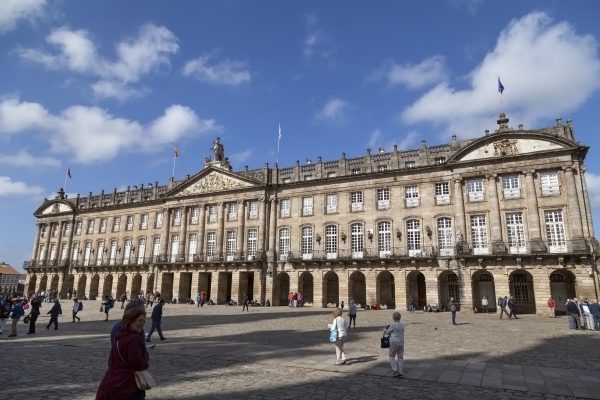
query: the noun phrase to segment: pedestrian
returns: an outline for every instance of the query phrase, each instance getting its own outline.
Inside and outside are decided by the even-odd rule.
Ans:
[[[356,321],[357,307],[353,299],[351,299],[349,305],[349,322],[348,327],[350,328],[353,323],[355,328]]]
[[[585,298],[580,304],[581,317],[584,322],[585,320],[585,325],[588,330],[593,330],[595,329],[595,325],[593,316],[590,309],[590,304],[588,298]]]
[[[109,314],[110,310],[114,305],[114,301],[109,295],[105,295],[104,299],[102,302],[101,309],[105,314],[105,321],[109,321]]]
[[[332,313],[334,318],[333,322],[330,327],[331,331],[337,330],[337,339],[335,343],[336,353],[336,365],[343,365],[347,363],[346,355],[344,351],[344,345],[347,335],[347,321],[342,317],[343,312],[342,308],[336,308]]]
[[[503,314],[506,314],[507,317],[511,317],[510,316],[506,309],[507,298],[505,297],[499,297],[497,303],[499,311],[500,312],[499,319],[503,319]]]
[[[412,294],[409,298],[408,305],[409,303],[409,313],[413,314],[415,310],[416,306],[414,298],[413,299]]]
[[[138,389],[133,371],[142,371],[149,368],[149,356],[140,334],[143,330],[146,315],[145,308],[133,307],[125,310],[121,323],[122,327],[111,347],[108,363],[108,369],[103,378],[96,394],[96,400],[124,399],[131,400],[141,400],[145,398],[145,391]]]
[[[596,299],[594,299],[590,305],[589,309],[593,317],[594,324],[594,328],[596,331],[600,331],[600,305]]]
[[[580,324],[579,319],[579,311],[576,303],[571,299],[567,299],[566,308],[566,310],[569,322],[569,329],[579,329]]]
[[[451,297],[448,305],[448,309],[449,309],[452,315],[452,323],[453,325],[457,325],[456,320],[457,305],[453,297]]]
[[[247,295],[247,294],[244,293],[243,299],[242,302],[243,304],[242,313],[244,310],[249,311],[249,299]]]
[[[2,333],[3,326],[4,324],[6,319],[9,317],[10,311],[9,307],[7,305],[6,299],[1,296],[0,297],[0,336]]]
[[[154,294],[150,294],[149,301],[149,307],[151,307],[152,309],[155,299],[155,298]]]
[[[487,296],[483,296],[481,303],[482,307],[482,312],[487,314],[488,312],[488,307],[489,303],[488,298]]]
[[[390,337],[389,358],[390,364],[394,377],[403,377],[403,366],[404,344],[404,338],[405,326],[400,322],[401,318],[400,312],[394,312],[392,316],[393,323],[386,328],[384,335]]]
[[[151,342],[151,337],[155,330],[157,331],[161,342],[167,340],[164,336],[161,328],[161,324],[163,308],[165,301],[164,299],[160,299],[158,303],[154,308],[152,312],[151,317],[152,323],[151,328],[146,338],[146,342]]]
[[[127,313],[130,309],[137,308],[145,310],[145,303],[144,299],[135,299],[129,302],[125,307],[124,313]],[[111,345],[115,342],[116,338],[121,330],[123,329],[122,320],[118,320],[111,329],[110,333]],[[141,336],[142,342],[145,340],[145,335],[142,328]]]
[[[200,292],[197,292],[196,298],[194,299],[196,299],[197,307],[199,308],[201,304],[201,297]]]
[[[549,314],[551,318],[555,318],[555,314],[556,304],[555,300],[551,297],[550,297],[547,302],[548,310],[549,310]]]
[[[506,307],[509,312],[509,319],[512,319],[514,316],[514,319],[518,319],[516,313],[516,306],[513,297],[511,296],[512,297],[508,298]]]
[[[75,298],[73,299],[72,318],[72,323],[76,322],[75,321],[76,318],[78,322],[80,321],[80,317],[77,316],[78,312],[82,309],[83,304],[80,302],[79,302],[77,298]]]
[[[17,325],[20,319],[24,314],[24,310],[22,306],[22,302],[18,299],[13,302],[13,304],[11,310],[10,310],[12,322],[11,329],[11,334],[7,336],[10,337],[16,337],[17,335]]]
[[[62,315],[62,309],[58,297],[54,302],[54,304],[47,314],[50,314],[50,320],[46,327],[48,330],[53,323],[56,331],[57,329],[58,331],[58,319],[59,315]]]
[[[301,292],[298,292],[297,301],[298,299],[298,306],[301,307],[302,307],[302,305],[303,297]]]
[[[294,292],[293,297],[293,306],[295,309],[298,305],[298,296],[297,292]]]
[[[29,315],[29,329],[28,334],[35,334],[35,326],[38,316],[39,318],[40,312],[40,308],[42,303],[42,299],[38,296],[34,296],[31,301],[31,311]]]
[[[128,298],[127,299],[127,294],[125,293],[123,293],[120,298],[121,304],[121,309],[123,310],[125,306],[125,302],[126,302]]]

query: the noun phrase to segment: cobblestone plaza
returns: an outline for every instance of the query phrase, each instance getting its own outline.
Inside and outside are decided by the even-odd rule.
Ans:
[[[356,328],[350,330],[347,345],[348,365],[335,366],[335,352],[332,344],[328,343],[327,323],[331,322],[330,309],[274,307],[252,307],[249,312],[241,313],[241,307],[176,305],[165,305],[163,327],[167,341],[150,349],[150,369],[159,386],[146,393],[148,399],[282,399],[451,398],[501,399],[514,398],[600,398],[600,336],[598,332],[568,330],[566,316],[553,319],[537,315],[525,315],[517,320],[499,320],[497,314],[458,313],[458,326],[451,326],[450,313],[401,313],[406,326],[405,379],[392,378],[385,350],[378,347],[383,328],[391,319],[392,311],[359,311]],[[110,322],[103,321],[104,314],[98,312],[99,302],[85,301],[81,323],[71,323],[68,311],[61,317],[58,331],[44,329],[48,304],[44,303],[36,335],[25,335],[26,327],[20,322],[18,337],[11,339],[0,335],[0,350],[5,368],[0,381],[0,397],[7,399],[92,399],[107,366],[110,328],[122,313],[118,305],[111,311]]]

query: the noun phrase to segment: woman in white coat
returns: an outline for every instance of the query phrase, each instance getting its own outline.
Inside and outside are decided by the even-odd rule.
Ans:
[[[346,339],[347,335],[347,331],[348,325],[347,321],[342,317],[343,312],[342,308],[336,308],[333,312],[334,319],[330,329],[332,331],[337,330],[337,339],[335,343],[336,351],[336,365],[344,365],[347,361],[346,356],[344,350],[344,343]]]

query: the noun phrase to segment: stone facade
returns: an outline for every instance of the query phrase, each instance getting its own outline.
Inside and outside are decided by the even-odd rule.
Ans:
[[[303,293],[305,305],[324,307],[353,300],[359,304],[405,309],[411,295],[419,308],[431,304],[446,305],[451,297],[459,300],[462,308],[477,311],[484,295],[494,310],[497,296],[512,295],[520,313],[544,312],[548,297],[553,296],[562,308],[566,297],[598,297],[597,249],[583,164],[588,148],[575,141],[571,124],[558,120],[555,127],[529,130],[509,128],[508,119],[501,113],[496,131],[477,138],[428,147],[424,141],[419,149],[372,153],[359,157],[317,162],[285,168],[265,168],[233,172],[221,146],[200,172],[181,181],[130,188],[125,191],[67,199],[62,190],[54,200],[47,200],[36,210],[37,226],[31,261],[26,263],[28,291],[58,289],[63,295],[72,290],[86,298],[157,291],[165,298],[186,299],[203,290],[219,305],[231,298],[239,302],[245,294],[257,300],[269,299],[273,305],[284,305],[290,291]]]

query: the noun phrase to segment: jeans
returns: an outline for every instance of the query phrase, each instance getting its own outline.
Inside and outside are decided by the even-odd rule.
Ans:
[[[576,313],[568,313],[569,323],[569,329],[579,329],[579,315]]]
[[[152,335],[155,330],[157,331],[159,336],[161,340],[164,339],[164,338],[161,327],[161,321],[159,320],[152,320],[152,324],[146,340],[148,340],[149,341]]]
[[[452,324],[455,325],[456,325],[456,311],[451,311],[452,315]]]
[[[29,332],[29,333],[34,334],[35,332],[35,327],[36,321],[39,315],[40,314],[35,313],[31,313],[30,315]]]
[[[354,322],[353,326],[355,327],[356,321],[356,314],[352,315],[353,314],[349,314],[349,326],[348,324],[349,328],[352,324],[352,322]]]
[[[52,316],[51,314],[50,320],[47,326],[47,328],[48,330],[53,323],[56,331],[58,328],[58,316]]]
[[[499,318],[501,319],[503,318],[503,314],[506,313],[506,316],[510,318],[510,316],[505,306],[498,306],[500,311],[500,315]]]

